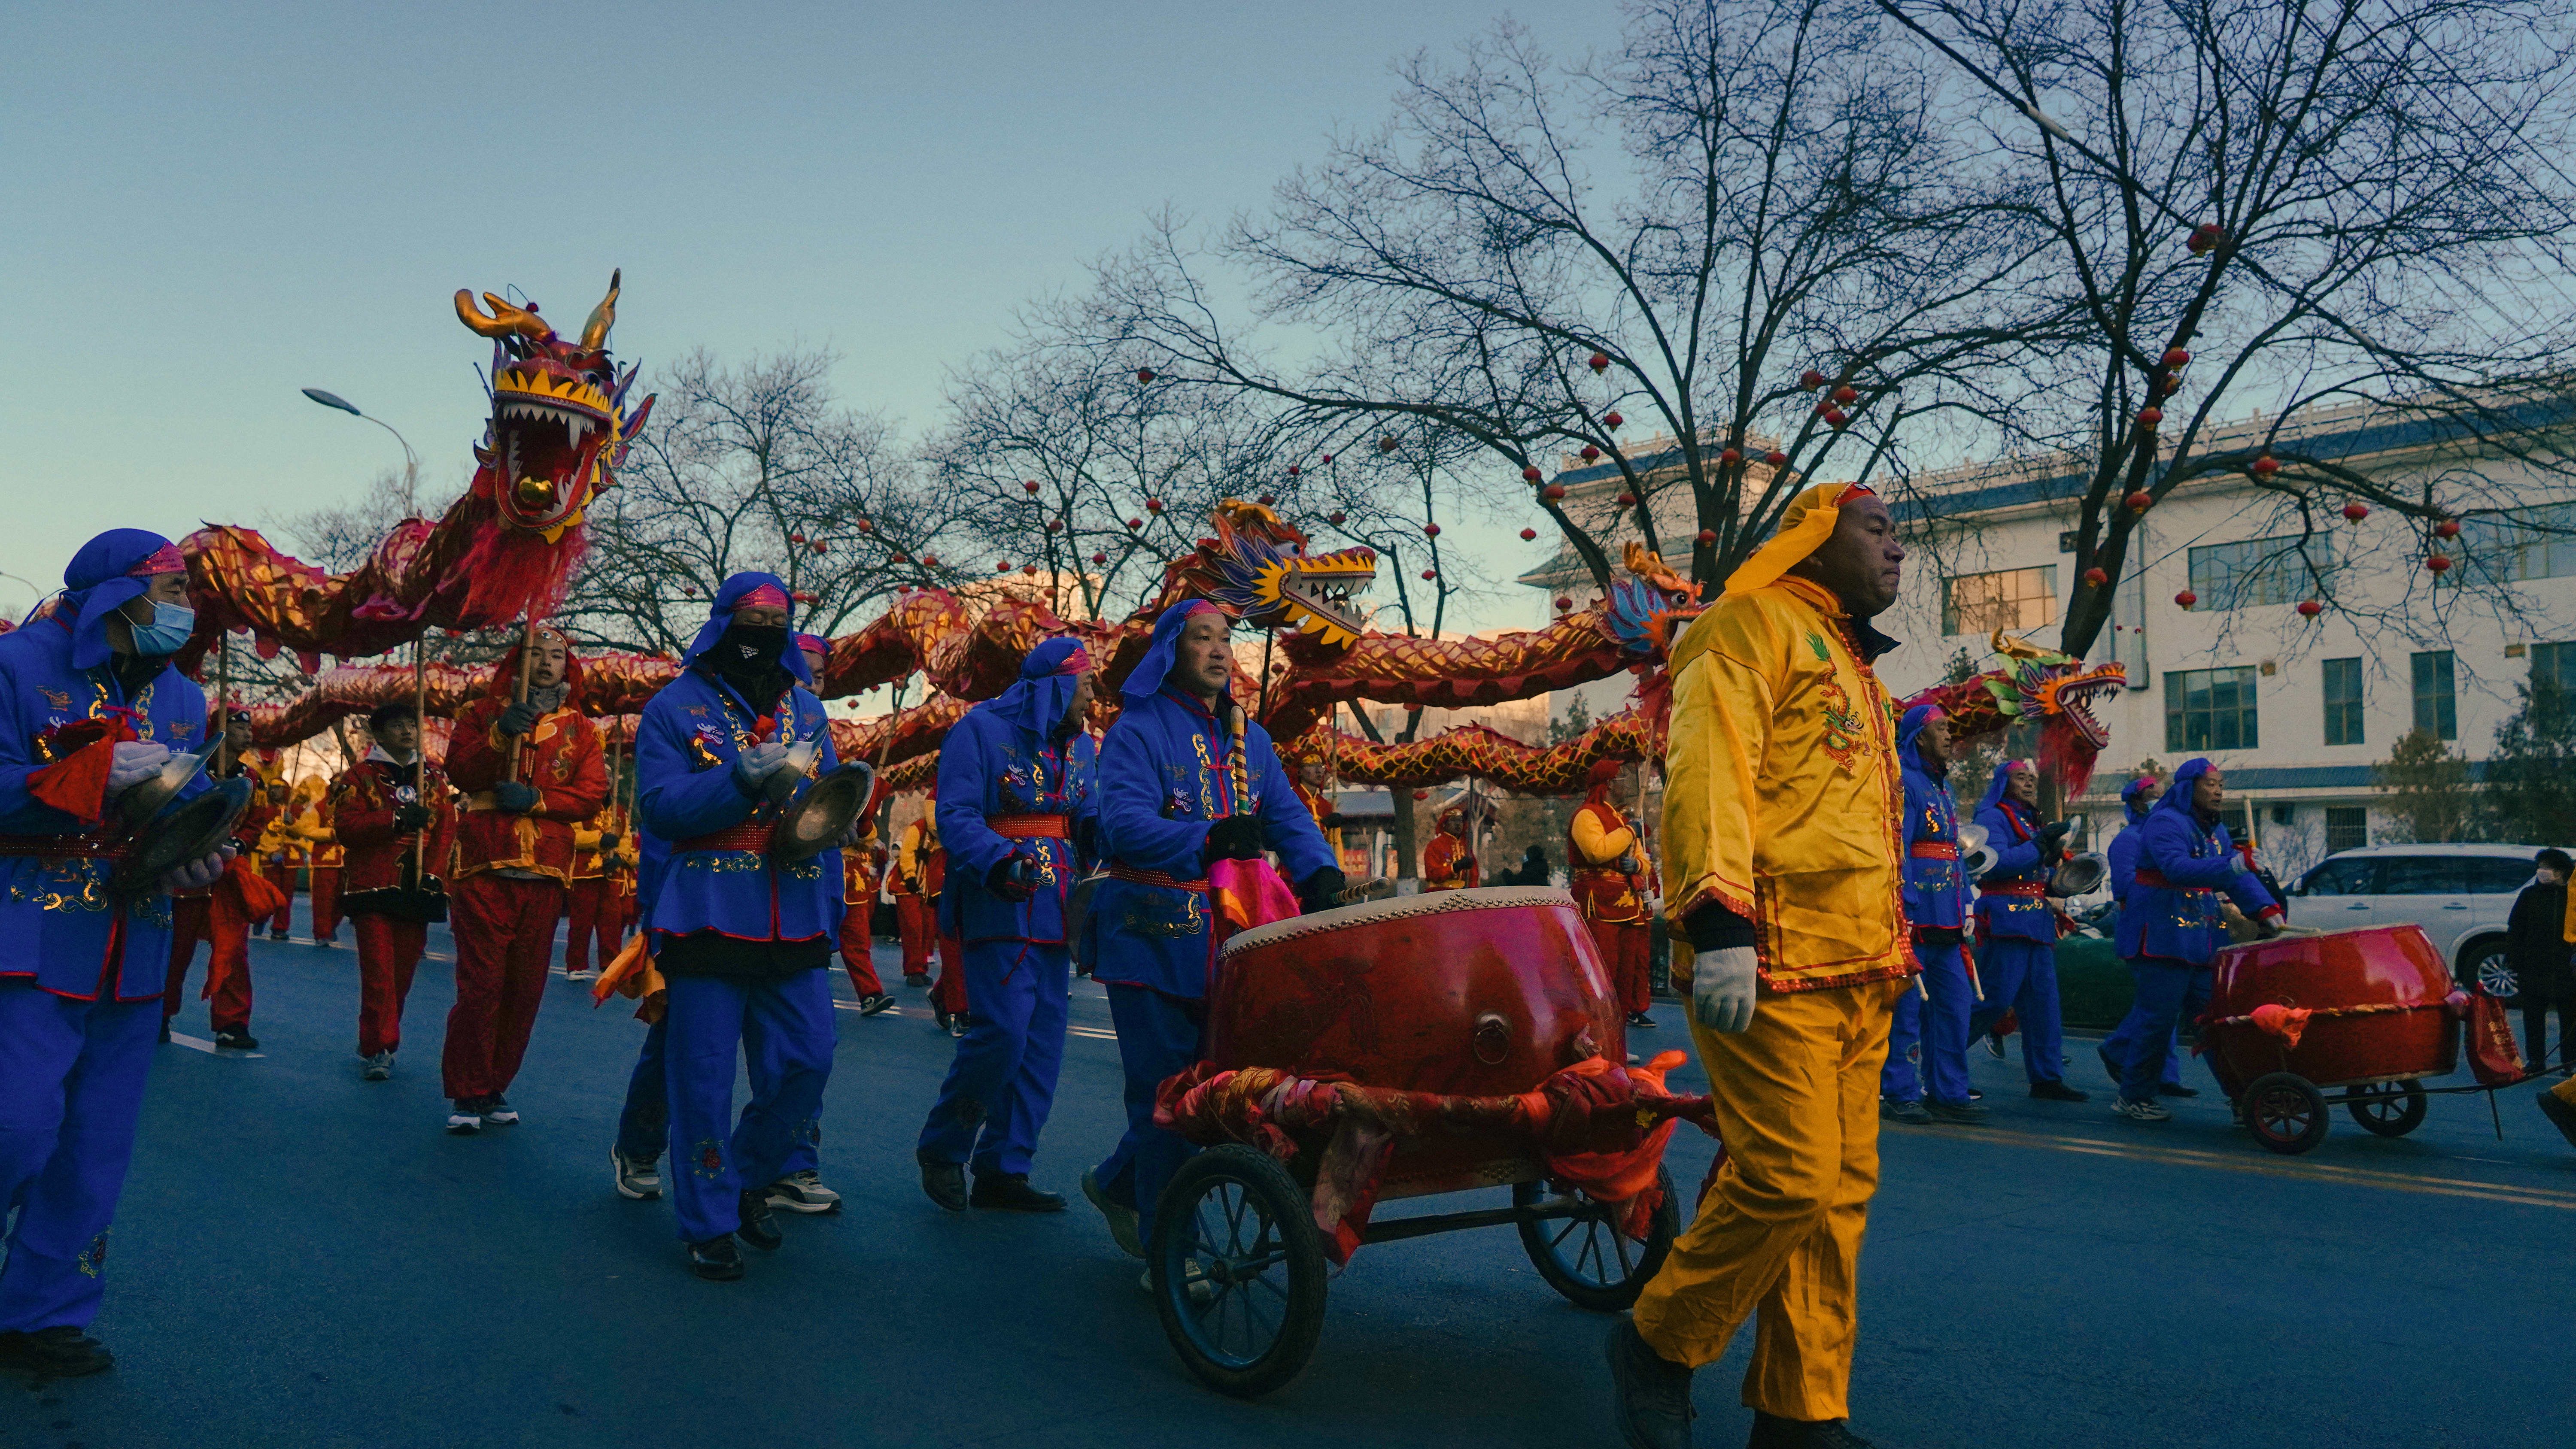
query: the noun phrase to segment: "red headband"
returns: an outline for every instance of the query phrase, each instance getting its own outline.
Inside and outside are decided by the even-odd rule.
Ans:
[[[743,595],[734,606],[734,613],[749,608],[788,608],[790,601],[786,593],[774,585],[761,585]]]
[[[184,572],[186,565],[182,554],[175,544],[165,542],[157,552],[126,572],[128,577],[146,577],[167,573]]]
[[[1078,645],[1075,650],[1066,655],[1054,673],[1058,675],[1080,675],[1088,672],[1092,666],[1092,661],[1085,647]]]

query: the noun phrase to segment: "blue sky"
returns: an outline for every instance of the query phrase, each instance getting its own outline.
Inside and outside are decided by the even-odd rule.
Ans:
[[[177,536],[203,520],[255,524],[342,499],[401,456],[383,431],[304,401],[301,386],[330,388],[401,429],[422,456],[425,495],[461,488],[483,412],[471,367],[489,354],[453,317],[452,292],[520,287],[558,318],[579,319],[617,266],[627,278],[615,350],[649,365],[701,344],[731,357],[800,340],[839,349],[844,399],[888,410],[916,431],[935,423],[944,369],[999,341],[1015,304],[1083,281],[1082,261],[1134,238],[1146,213],[1169,202],[1209,220],[1255,205],[1336,126],[1373,126],[1387,111],[1390,60],[1419,48],[1445,50],[1503,13],[1494,0],[1308,1],[1294,5],[137,5],[15,6],[0,23],[0,242],[12,323],[0,360],[0,431],[13,505],[0,538],[0,570],[51,589],[76,545],[103,526],[144,526]],[[1512,12],[1561,58],[1617,44],[1620,16],[1609,0],[1557,0]],[[1488,573],[1504,578],[1540,555],[1499,527],[1479,531]],[[1537,611],[1513,596],[1471,623],[1519,623]],[[36,594],[0,578],[0,607],[21,612]]]

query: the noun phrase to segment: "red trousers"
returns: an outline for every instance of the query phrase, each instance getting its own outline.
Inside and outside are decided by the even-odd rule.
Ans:
[[[311,868],[309,901],[313,935],[317,941],[328,943],[336,939],[337,927],[342,917],[339,902],[341,868],[337,867],[317,867]]]
[[[365,1057],[400,1048],[402,1015],[416,969],[425,948],[427,923],[368,913],[351,919],[357,945],[361,985],[357,1054]]]
[[[931,903],[916,894],[898,894],[895,898],[899,939],[902,953],[902,971],[907,978],[928,974],[936,931]]]
[[[965,978],[963,945],[957,936],[939,932],[937,939],[941,968],[931,988],[931,1000],[936,1010],[953,1014],[968,1012],[970,1005]]]
[[[487,871],[454,883],[450,889],[450,926],[457,946],[455,1003],[448,1017],[442,1065],[444,1096],[460,1100],[505,1092],[518,1071],[544,994],[555,926],[565,909],[566,888],[558,880],[506,878]]]
[[[272,934],[284,934],[290,931],[293,904],[296,893],[297,868],[289,861],[263,862],[262,875],[279,888],[283,900],[268,924]]]
[[[613,960],[622,942],[617,902],[612,898],[609,880],[603,876],[572,881],[568,895],[569,925],[565,959],[566,971],[598,970]]]
[[[164,1018],[176,1017],[181,1008],[184,984],[199,940],[211,943],[208,985],[215,988],[209,1019],[217,1032],[247,1030],[253,1002],[247,948],[252,924],[229,898],[219,893],[213,897],[181,897],[173,899],[174,929],[164,993]]]
[[[839,950],[854,987],[863,998],[883,993],[884,988],[872,964],[868,905],[850,905],[843,918],[838,937]]]
[[[1588,925],[1622,1010],[1632,1015],[1648,1011],[1651,1005],[1651,925],[1648,921],[1616,922],[1589,920]]]

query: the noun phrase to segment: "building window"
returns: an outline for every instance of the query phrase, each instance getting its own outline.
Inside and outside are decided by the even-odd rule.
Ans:
[[[2463,519],[2457,550],[2467,567],[2439,577],[2442,583],[2466,582],[2472,572],[2483,580],[2506,582],[2576,575],[2576,503],[2563,503],[2518,512],[2508,517],[2485,516]]]
[[[2571,699],[2576,699],[2576,644],[2535,644],[2530,651],[2532,681],[2535,685],[2544,680],[2554,682]]]
[[[2365,847],[2368,842],[2367,808],[2363,807],[2342,807],[2328,806],[2325,811],[2325,847],[2328,854]]]
[[[2360,658],[2327,658],[2322,661],[2324,694],[2324,743],[2329,746],[2364,744],[2363,691]]]
[[[2251,749],[2260,747],[2255,690],[2256,668],[2243,667],[2166,672],[2167,750],[2180,751]]]
[[[2329,572],[2332,564],[2331,538],[2326,537],[2281,536],[2190,548],[2188,576],[2192,591],[2213,608],[2224,609],[2289,603],[2323,593],[2319,577]]]
[[[2454,740],[2457,736],[2454,656],[2451,651],[2415,652],[2411,657],[2411,679],[2414,729],[2432,733],[2439,740]]]
[[[1944,578],[1943,630],[1946,635],[1985,634],[1997,629],[2024,630],[2042,627],[2055,621],[2057,608],[2054,565]]]

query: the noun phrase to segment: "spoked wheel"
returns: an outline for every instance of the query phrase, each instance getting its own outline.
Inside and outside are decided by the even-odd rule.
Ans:
[[[2281,1072],[2258,1077],[2247,1089],[2239,1108],[2248,1131],[2268,1150],[2287,1155],[2303,1154],[2322,1142],[2328,1133],[2328,1108],[2322,1094],[2311,1083],[2293,1073]]]
[[[1309,1196],[1278,1161],[1251,1147],[1228,1143],[1199,1154],[1182,1167],[1163,1192],[1148,1256],[1150,1279],[1160,1321],[1173,1346],[1194,1374],[1221,1393],[1249,1399],[1283,1386],[1301,1372],[1319,1337],[1327,1289],[1320,1233],[1314,1224]]]
[[[1518,1231],[1527,1254],[1545,1281],[1576,1306],[1595,1311],[1618,1312],[1628,1309],[1664,1261],[1679,1230],[1677,1198],[1669,1175],[1659,1167],[1657,1180],[1662,1202],[1651,1214],[1645,1239],[1630,1238],[1618,1225],[1625,1212],[1624,1205],[1604,1205],[1573,1194],[1551,1191],[1552,1184],[1536,1182],[1513,1185],[1514,1206],[1527,1207],[1574,1198],[1575,1208],[1572,1216],[1518,1223]]]
[[[2417,1082],[2408,1081],[2353,1087],[2347,1090],[2343,1099],[2354,1121],[2372,1134],[2392,1138],[2401,1137],[2413,1131],[2425,1120],[2428,1109],[2427,1095]]]

